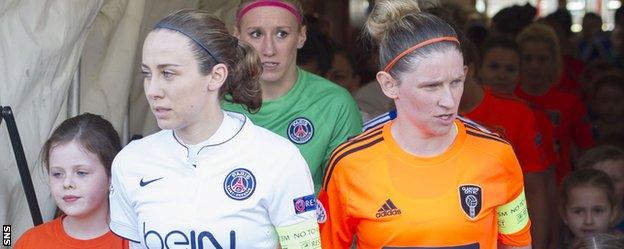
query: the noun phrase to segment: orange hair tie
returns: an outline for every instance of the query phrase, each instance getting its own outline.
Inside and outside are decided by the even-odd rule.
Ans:
[[[406,55],[418,49],[423,47],[437,42],[446,41],[450,41],[455,42],[458,44],[460,43],[458,39],[456,37],[446,36],[445,37],[431,38],[433,39],[426,40],[411,47],[407,49],[394,58],[393,60],[388,63],[384,69],[384,71],[389,73],[389,72],[397,62],[401,59]]]

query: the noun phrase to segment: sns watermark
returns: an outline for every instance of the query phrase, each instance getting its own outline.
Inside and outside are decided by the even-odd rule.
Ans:
[[[3,225],[3,242],[3,246],[11,246],[11,225]]]

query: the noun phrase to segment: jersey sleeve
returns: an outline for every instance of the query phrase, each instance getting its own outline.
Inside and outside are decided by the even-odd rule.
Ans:
[[[572,134],[570,134],[574,141],[577,146],[581,148],[586,149],[592,147],[594,144],[591,125],[588,116],[587,109],[581,101],[577,98],[575,98],[572,116],[571,124],[571,128]]]
[[[272,223],[275,227],[282,248],[320,248],[320,239],[318,227],[316,220],[317,200],[314,194],[314,188],[310,172],[305,160],[301,155],[297,149],[293,147],[293,151],[288,160],[284,161],[283,167],[279,168],[279,173],[274,174],[277,177],[272,183],[274,187],[274,193],[270,200],[268,209],[270,218]]]
[[[344,91],[343,96],[337,99],[342,100],[336,103],[336,111],[335,109],[336,117],[334,123],[330,142],[325,151],[322,165],[326,165],[327,161],[330,157],[332,152],[337,147],[351,137],[361,133],[362,129],[362,117],[356,103],[346,90],[342,89]]]
[[[523,172],[528,172],[535,173],[544,172],[548,166],[545,160],[542,156],[540,148],[543,138],[537,127],[536,121],[533,112],[529,110],[528,112],[524,113],[519,121],[523,124],[517,145],[515,145],[514,150],[515,150]]]
[[[118,156],[113,163],[111,174],[111,184],[109,196],[110,206],[110,215],[111,219],[110,226],[111,231],[121,237],[134,242],[139,242],[140,238],[139,231],[137,227],[138,223],[138,218],[136,212],[134,211],[132,203],[127,196],[128,192],[125,187],[124,183],[123,172],[120,168],[124,166]]]
[[[143,248],[140,243],[135,242],[131,241],[130,241],[128,245],[128,248],[131,249],[143,249]]]
[[[44,234],[38,234],[35,230],[35,228],[31,228],[22,234],[14,244],[12,248],[16,249],[20,249],[35,248],[41,245],[37,245],[38,238],[40,240],[48,240],[52,238],[50,238]]]
[[[501,244],[512,246],[526,246],[531,244],[530,223],[524,190],[524,184],[522,172],[518,162],[511,147],[503,153],[502,160],[507,171],[505,179],[507,184],[506,198],[506,202],[496,208],[498,228],[498,239]]]
[[[350,248],[355,232],[355,223],[348,213],[347,193],[342,192],[348,189],[341,185],[342,181],[340,161],[334,167],[334,172],[327,171],[333,175],[324,183],[319,194],[319,221],[321,236],[321,241],[324,248]],[[328,179],[327,175],[324,179]]]
[[[20,239],[17,240],[12,248],[17,249],[22,249],[27,248],[25,244],[27,242],[23,242],[24,240],[20,238]]]

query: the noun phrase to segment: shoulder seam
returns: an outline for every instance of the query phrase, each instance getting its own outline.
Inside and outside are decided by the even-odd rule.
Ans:
[[[346,149],[356,144],[357,143],[370,140],[378,136],[381,136],[382,132],[383,131],[377,131],[376,133],[374,129],[369,132],[361,134],[357,137],[351,139],[345,142],[344,142],[337,147],[335,148],[327,162],[328,166],[332,164],[332,162],[336,156]],[[324,177],[326,175],[329,168],[330,167],[326,167],[323,173]]]
[[[477,137],[482,138],[488,139],[503,143],[509,145],[510,145],[510,143],[502,138],[501,138],[497,136],[492,136],[485,133],[472,131],[473,130],[466,130],[466,133],[469,135]]]
[[[501,137],[501,134],[494,132],[490,131],[489,129],[486,131],[483,130],[475,127],[469,126],[467,124],[466,128],[467,132],[468,130],[470,131],[486,135],[499,138],[504,139],[502,135]],[[485,129],[487,129],[486,127]]]
[[[325,178],[323,182],[322,189],[326,189],[328,185],[335,167],[341,159],[349,155],[358,151],[363,150],[372,146],[384,140],[382,136],[378,136],[376,140],[354,147],[346,146],[342,148],[352,148],[344,152],[339,152],[332,155],[333,161],[330,161],[326,169]],[[370,138],[377,137],[374,136]],[[371,139],[365,140],[367,141]]]
[[[376,126],[371,129],[365,131],[357,135],[345,142],[345,143],[354,140],[358,140],[362,138],[367,135],[380,130],[384,126]]]
[[[476,122],[472,120],[467,119],[463,117],[459,118],[458,118],[465,126],[468,129],[466,130],[470,129],[474,131],[488,135],[493,136],[500,138],[502,138],[503,137],[499,134],[491,130],[485,126]]]

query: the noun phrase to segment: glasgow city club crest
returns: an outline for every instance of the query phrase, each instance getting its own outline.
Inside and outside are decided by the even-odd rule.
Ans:
[[[302,117],[298,117],[291,122],[288,126],[287,134],[289,138],[293,143],[298,144],[304,144],[308,142],[312,137],[314,133],[314,127],[312,123],[306,118]]]
[[[481,210],[482,204],[482,190],[480,186],[474,185],[470,185],[460,185],[458,189],[459,191],[460,203],[461,207],[464,212],[469,218],[473,219],[477,217]]]
[[[252,195],[255,190],[256,186],[256,180],[254,175],[248,170],[244,168],[239,168],[232,171],[225,177],[224,186],[224,190],[227,196],[235,200],[244,200],[248,198]]]

